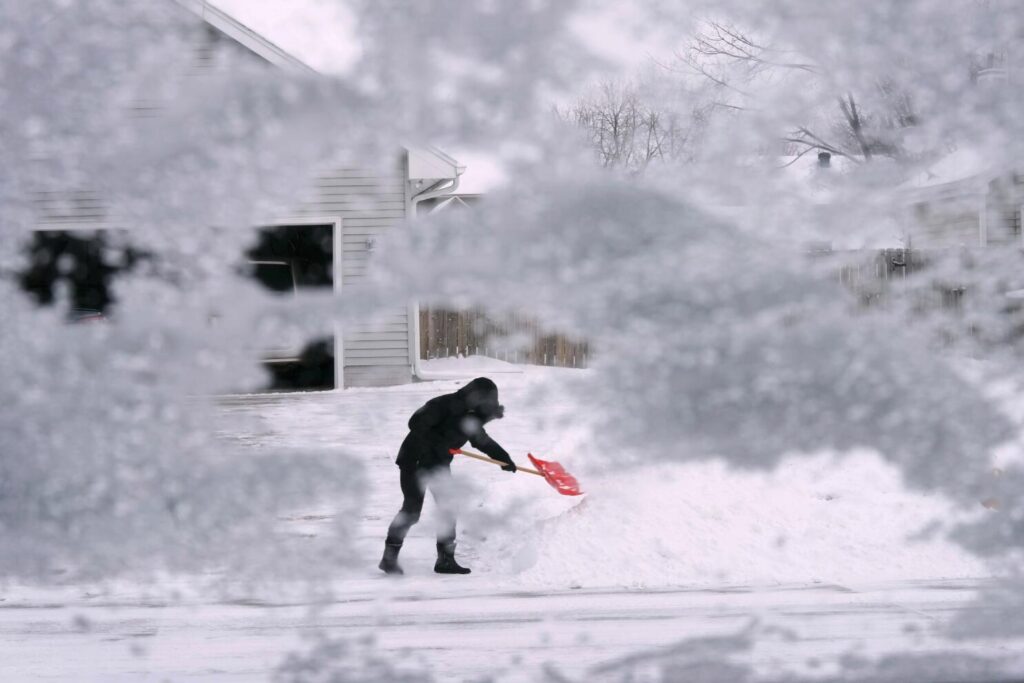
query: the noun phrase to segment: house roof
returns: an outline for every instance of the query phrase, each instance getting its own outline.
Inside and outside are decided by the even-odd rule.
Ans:
[[[465,170],[465,166],[435,147],[429,147],[407,146],[408,158],[408,174],[410,180],[422,179],[427,180],[433,180],[455,178],[461,175]]]
[[[902,187],[915,195],[950,192],[956,190],[966,193],[979,192],[993,170],[992,163],[975,147],[961,147],[942,157],[910,178]]]
[[[317,71],[227,13],[204,0],[174,0],[180,5],[197,15],[208,24],[272,64],[288,71],[313,74]],[[410,179],[434,179],[455,178],[462,175],[466,167],[437,147],[407,147],[409,155],[409,171]]]
[[[214,6],[204,0],[174,0],[180,5],[197,15],[208,24],[272,64],[288,71],[303,73],[317,73],[314,69],[275,44],[262,35],[251,29],[230,15]]]
[[[843,176],[856,166],[857,162],[841,155],[831,155],[828,167],[822,168],[819,164],[818,155],[812,151],[801,155],[785,156],[774,160],[773,173],[777,173],[781,185],[797,196],[809,202],[817,204],[830,204],[833,200],[836,187],[842,180]]]

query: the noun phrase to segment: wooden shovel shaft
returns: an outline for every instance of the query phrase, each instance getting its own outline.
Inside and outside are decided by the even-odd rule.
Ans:
[[[508,464],[494,459],[484,455],[459,449],[457,449],[458,453],[469,457],[500,466],[504,466]],[[517,471],[524,472],[544,477],[544,474],[534,469],[525,467],[521,467],[517,465]]]

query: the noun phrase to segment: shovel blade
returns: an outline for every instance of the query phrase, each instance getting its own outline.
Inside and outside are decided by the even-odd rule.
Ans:
[[[540,460],[531,454],[527,454],[529,459],[536,469],[542,473],[546,481],[562,495],[574,496],[582,494],[578,481],[570,474],[566,471],[562,465],[557,462]]]

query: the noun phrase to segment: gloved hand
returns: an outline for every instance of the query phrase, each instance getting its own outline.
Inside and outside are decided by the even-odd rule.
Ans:
[[[517,467],[514,462],[510,462],[510,463],[501,467],[502,470],[514,473],[517,471]]]

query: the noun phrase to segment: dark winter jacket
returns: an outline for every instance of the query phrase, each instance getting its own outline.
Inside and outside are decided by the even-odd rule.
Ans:
[[[452,459],[449,449],[460,449],[467,441],[493,459],[512,464],[510,456],[500,445],[489,437],[483,427],[488,421],[502,418],[504,409],[498,402],[498,392],[495,383],[486,378],[476,378],[454,393],[440,396],[430,400],[413,414],[408,423],[410,431],[401,445],[396,463],[401,467],[413,467],[426,468],[449,465]]]

